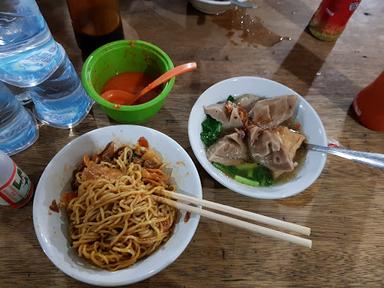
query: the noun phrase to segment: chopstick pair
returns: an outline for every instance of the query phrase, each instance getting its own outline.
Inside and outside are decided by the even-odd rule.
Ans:
[[[292,243],[306,247],[311,248],[312,244],[311,240],[261,226],[235,218],[220,214],[207,210],[169,199],[159,196],[153,195],[157,201],[184,210],[224,223],[267,236],[291,242]],[[273,226],[285,229],[294,232],[309,236],[311,232],[310,228],[296,224],[277,219],[229,206],[202,199],[195,198],[187,195],[163,190],[160,193],[171,198],[212,209],[246,219],[256,221]]]

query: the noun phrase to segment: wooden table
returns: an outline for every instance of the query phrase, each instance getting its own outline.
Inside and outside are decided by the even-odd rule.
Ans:
[[[162,110],[145,125],[166,133],[183,146],[193,158],[201,176],[205,198],[311,227],[313,246],[311,250],[257,235],[202,218],[197,232],[185,252],[170,266],[155,276],[134,287],[264,287],[346,287],[351,286],[384,287],[384,183],[382,171],[330,156],[321,177],[308,189],[298,196],[279,201],[264,201],[245,197],[230,191],[216,182],[203,170],[192,153],[187,135],[187,122],[191,107],[201,93],[212,84],[232,76],[255,75],[276,80],[292,88],[305,97],[320,115],[330,139],[335,139],[348,148],[384,153],[384,134],[368,130],[354,120],[349,111],[352,100],[358,91],[372,81],[383,70],[384,24],[383,18],[384,6],[381,0],[363,1],[336,43],[320,42],[303,31],[320,1],[302,0],[257,0],[259,8],[252,11],[232,10],[221,16],[210,16],[199,13],[183,0],[122,1],[121,10],[126,38],[147,40],[161,47],[171,56],[176,65],[193,60],[200,66],[196,72],[179,77]],[[0,287],[90,287],[66,276],[49,261],[40,247],[33,228],[32,203],[21,209],[0,208]],[[44,168],[53,156],[67,143],[87,131],[113,124],[96,105],[87,118],[73,130],[61,130],[45,126],[40,126],[40,137],[33,147],[12,157],[36,184]],[[40,0],[39,5],[55,38],[63,45],[79,72],[82,64],[80,53],[75,41],[65,1]]]

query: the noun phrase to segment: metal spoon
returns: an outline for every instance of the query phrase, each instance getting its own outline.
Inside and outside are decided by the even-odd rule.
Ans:
[[[321,152],[336,155],[340,157],[344,158],[369,165],[378,168],[384,169],[384,154],[367,152],[358,151],[341,148],[332,147],[328,147],[311,144],[305,144],[306,148],[313,151]]]
[[[234,5],[244,8],[257,8],[257,5],[256,4],[249,1],[234,0],[230,0],[230,2]]]

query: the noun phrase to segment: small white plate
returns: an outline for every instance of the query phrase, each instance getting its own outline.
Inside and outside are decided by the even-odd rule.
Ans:
[[[116,286],[130,284],[143,280],[159,272],[173,262],[185,249],[195,233],[199,220],[199,215],[192,214],[188,222],[184,222],[184,211],[181,216],[170,239],[153,254],[128,268],[112,272],[100,269],[90,264],[78,256],[71,247],[67,235],[68,225],[66,216],[49,211],[49,207],[53,200],[59,201],[61,194],[66,191],[70,191],[70,185],[73,171],[80,162],[84,154],[96,153],[101,151],[111,140],[118,146],[125,144],[135,144],[140,137],[144,136],[154,150],[161,154],[168,167],[172,169],[171,177],[175,180],[178,192],[183,193],[202,199],[202,192],[200,180],[197,170],[190,157],[180,145],[165,134],[149,128],[132,125],[118,125],[97,129],[82,135],[68,144],[57,153],[44,170],[36,189],[33,206],[33,219],[35,231],[40,244],[48,258],[62,271],[68,275],[80,281],[99,286]]]
[[[301,125],[303,133],[306,137],[309,143],[327,146],[327,137],[322,123],[317,113],[307,101],[293,90],[281,84],[274,81],[257,77],[245,76],[227,79],[215,84],[202,93],[194,105],[189,116],[188,129],[189,140],[193,151],[198,160],[203,167],[213,178],[226,187],[241,194],[255,198],[266,199],[278,199],[292,196],[304,190],[312,184],[320,175],[326,161],[326,154],[312,151],[308,151],[305,162],[293,179],[286,183],[273,185],[268,187],[253,187],[239,183],[226,175],[212,165],[208,160],[206,156],[206,150],[200,138],[200,134],[202,130],[201,124],[206,117],[203,107],[225,100],[230,95],[237,96],[248,93],[269,98],[285,95],[296,95],[299,97],[297,107],[296,119]]]

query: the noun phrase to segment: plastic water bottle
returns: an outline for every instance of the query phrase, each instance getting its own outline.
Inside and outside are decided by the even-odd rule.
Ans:
[[[41,14],[35,1],[33,0],[9,0],[5,1],[0,1],[0,25],[1,29],[0,38],[0,80],[15,86],[22,87],[29,87],[37,85],[47,79],[58,66],[63,57],[62,52],[56,44],[50,32],[44,19]]]
[[[14,208],[18,208],[23,206],[29,202],[32,197],[34,190],[33,186],[29,178],[14,162],[6,153],[0,151],[0,206],[10,206]]]
[[[26,105],[32,102],[31,95],[30,97],[30,92],[28,88],[19,87],[8,84],[4,82],[4,83],[11,92],[22,105]]]
[[[40,121],[54,127],[61,128],[70,128],[78,124],[86,117],[92,106],[93,102],[88,96],[83,88],[74,68],[72,64],[65,53],[63,48],[59,46],[62,51],[63,57],[58,67],[50,77],[40,84],[30,88],[30,95],[34,104],[34,110],[35,114]]]
[[[1,29],[0,38],[0,80],[17,87],[28,87],[28,93],[19,96],[31,97],[34,104],[34,111],[38,119],[51,126],[62,128],[69,128],[75,126],[88,114],[93,102],[87,95],[82,87],[78,76],[61,45],[55,42],[34,0],[9,0],[0,2],[0,25]]]
[[[11,92],[4,83],[0,82],[0,149],[6,153],[12,155],[25,149],[34,143],[38,137],[38,129],[37,124],[32,114],[22,106],[20,102],[16,100],[15,96]]]

